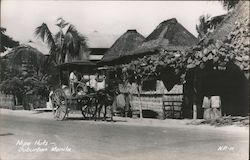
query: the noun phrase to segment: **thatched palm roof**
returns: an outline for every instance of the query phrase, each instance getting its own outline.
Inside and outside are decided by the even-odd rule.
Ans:
[[[142,56],[149,54],[153,54],[157,53],[154,51],[158,51],[162,49],[172,51],[183,50],[195,45],[198,41],[197,38],[186,29],[174,18],[167,20],[160,23],[152,33],[145,39],[141,45],[139,45],[133,50],[121,57],[119,60],[125,62],[130,59],[137,57]]]
[[[134,54],[137,54],[149,52],[153,51],[157,49],[172,50],[182,50],[189,47],[194,45],[198,42],[196,37],[192,34],[179,23],[178,22],[175,18],[174,18],[167,20],[160,23],[157,27],[145,40],[134,52]]]
[[[33,62],[36,63],[41,60],[43,61],[45,58],[45,56],[39,51],[35,48],[32,47],[28,45],[20,45],[20,46],[13,48],[5,57],[9,59],[14,65],[21,65],[23,59],[28,59]]]
[[[20,46],[13,48],[8,54],[3,57],[7,59],[8,59],[9,64],[10,66],[18,69],[21,70],[22,68],[21,66],[25,63],[27,63],[35,67],[34,69],[42,70],[44,66],[46,58],[44,54],[39,51],[35,48],[32,47],[28,45],[20,45]]]
[[[135,30],[128,30],[120,37],[119,37],[111,47],[105,54],[101,61],[102,64],[105,63],[109,62],[113,60],[126,55],[131,51],[133,50],[142,43],[145,38],[139,33]]]
[[[216,28],[208,37],[210,39],[218,40],[222,40],[222,41],[226,39],[226,35],[227,36],[232,32],[235,27],[235,22],[240,21],[242,21],[244,25],[245,24],[249,23],[249,1],[239,1],[239,2],[235,7],[235,9],[230,12],[230,13],[225,16],[223,20]]]

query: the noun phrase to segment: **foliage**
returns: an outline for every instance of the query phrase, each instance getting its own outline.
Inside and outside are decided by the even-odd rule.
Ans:
[[[52,33],[49,29],[47,25],[44,23],[36,28],[35,33],[41,40],[45,42],[49,45],[50,49],[50,61],[54,61],[56,64],[60,64],[70,60],[71,56],[72,58],[80,56],[82,50],[86,50],[87,49],[86,38],[77,31],[75,27],[71,24],[67,23],[63,18],[59,18],[58,17],[56,26],[60,29],[59,30],[54,36]],[[66,32],[64,33],[65,28]]]
[[[240,0],[220,0],[222,3],[224,8],[228,10],[229,10],[235,6],[235,5],[239,3]]]
[[[11,52],[7,55],[6,56],[8,62],[8,66],[9,64],[11,68],[23,69],[23,65],[26,65],[26,68],[35,72],[40,73],[46,73],[46,69],[45,62],[46,59],[44,55],[36,49],[32,47],[23,45],[19,45],[21,46],[16,47],[10,51]]]
[[[24,74],[18,70],[10,69],[8,66],[5,71],[6,76],[4,80],[1,82],[0,86],[0,90],[5,93],[8,94],[12,94],[16,96],[19,100],[19,102],[23,100],[21,99],[26,95],[39,95],[43,97],[47,97],[48,96],[48,92],[47,83],[48,77],[49,76],[40,74],[28,73]]]
[[[160,50],[154,55],[149,55],[142,58],[137,59],[127,64],[118,67],[122,67],[124,81],[135,81],[139,82],[151,76],[158,78],[162,68],[166,66],[172,68],[174,71],[176,76],[179,76],[181,80],[185,77],[185,73],[189,70],[196,68],[203,69],[207,66],[211,66],[214,70],[226,70],[228,64],[233,63],[239,66],[243,70],[249,71],[249,40],[250,35],[249,30],[249,23],[245,25],[236,21],[234,30],[232,31],[224,41],[218,41],[208,40],[208,39],[200,41],[199,45],[182,51],[168,51]]]
[[[12,39],[12,38],[5,34],[6,30],[6,28],[4,28],[0,27],[0,52],[2,52],[6,51],[7,48],[12,48],[19,45],[19,42]]]
[[[136,60],[134,60],[130,63],[122,66],[124,75],[124,78],[129,80],[131,83],[131,81],[135,81],[137,80],[139,82],[147,79],[150,77],[154,77],[159,78],[161,68],[167,66],[174,68],[175,68],[175,74],[179,74],[184,73],[185,67],[185,63],[184,65],[185,59],[185,54],[188,52],[178,51],[168,51],[160,50],[158,54],[153,55],[145,56]]]
[[[28,46],[20,46],[15,48],[7,55],[1,61],[4,63],[1,63],[1,73],[0,90],[7,94],[12,94],[17,97],[19,104],[23,99],[27,95],[39,95],[43,97],[47,97],[48,93],[47,83],[50,76],[48,76],[48,72],[43,69],[49,68],[49,65],[44,68],[45,64],[45,57],[40,52],[33,48]]]
[[[7,66],[5,61],[1,56],[0,58],[0,83],[5,77],[4,70],[5,70]]]
[[[199,17],[199,23],[200,24],[196,25],[196,30],[198,33],[198,39],[202,39],[207,33],[210,27],[209,22],[209,20],[210,16],[208,15],[203,15]]]
[[[193,68],[197,66],[199,66],[201,69],[204,68],[204,64],[207,62],[212,62],[213,64],[214,69],[225,70],[227,66],[228,63],[234,63],[239,66],[242,70],[249,70],[249,36],[250,38],[249,29],[249,24],[248,22],[246,26],[242,23],[237,22],[236,21],[234,30],[230,33],[224,41],[218,41],[214,42],[213,40],[209,40],[205,41],[198,46],[196,46],[195,51],[193,56],[189,57],[188,62],[189,60],[189,66],[188,64],[187,68]]]

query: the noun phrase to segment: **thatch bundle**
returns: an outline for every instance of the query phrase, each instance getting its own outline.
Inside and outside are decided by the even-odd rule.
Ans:
[[[235,125],[244,127],[245,126],[249,126],[249,119],[248,115],[247,117],[234,116],[236,117],[226,116],[221,117],[216,119],[206,120],[199,120],[193,121],[187,124],[198,125],[207,124],[218,127],[226,126],[231,125]]]

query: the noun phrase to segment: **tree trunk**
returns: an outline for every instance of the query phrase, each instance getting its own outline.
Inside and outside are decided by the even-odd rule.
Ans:
[[[141,95],[141,84],[137,84],[138,89],[137,87],[138,91],[139,103],[139,108],[140,116],[141,120],[143,118],[142,109]]]

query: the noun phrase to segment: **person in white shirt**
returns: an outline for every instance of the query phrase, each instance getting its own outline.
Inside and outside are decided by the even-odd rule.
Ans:
[[[72,94],[75,93],[75,86],[76,88],[75,84],[77,84],[78,80],[76,74],[76,70],[74,70],[74,71],[70,73],[69,79],[70,83],[70,90]]]
[[[97,84],[96,85],[96,89],[97,91],[105,89],[105,77],[103,74],[100,79],[100,75],[99,74],[96,78]]]

